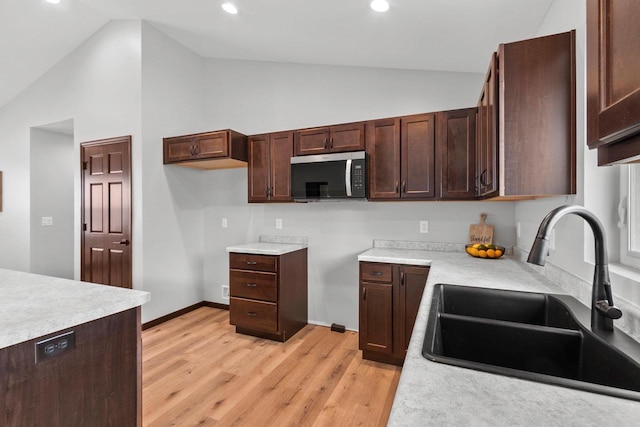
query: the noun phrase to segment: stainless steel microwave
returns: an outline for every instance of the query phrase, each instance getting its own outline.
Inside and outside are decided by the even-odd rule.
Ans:
[[[297,201],[315,201],[366,200],[367,188],[366,154],[364,151],[339,153],[291,157],[291,187],[293,199]]]

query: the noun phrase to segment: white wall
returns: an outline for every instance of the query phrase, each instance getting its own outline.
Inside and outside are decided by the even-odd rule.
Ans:
[[[203,172],[175,166],[162,166],[162,138],[194,132],[203,128],[202,122],[204,115],[204,60],[156,29],[152,25],[142,22],[142,129],[141,180],[144,191],[141,195],[142,222],[137,226],[142,227],[144,239],[142,249],[142,289],[152,293],[151,301],[143,306],[143,322],[168,314],[203,300],[204,215],[203,204]]]
[[[488,212],[488,222],[496,225],[496,242],[509,246],[515,245],[514,206],[512,202],[357,202],[290,204],[247,204],[247,170],[204,171],[205,186],[205,299],[228,304],[221,296],[221,286],[228,283],[228,257],[225,246],[256,241],[261,234],[303,236],[309,237],[309,320],[320,324],[341,323],[352,329],[358,328],[358,270],[357,255],[371,247],[373,238],[463,243],[467,241],[469,225],[478,222],[480,212]],[[484,74],[451,73],[223,60],[207,60],[206,72],[207,124],[210,130],[229,127],[247,134],[340,123],[432,111],[469,107],[476,104]],[[419,220],[429,220],[430,234],[419,234]],[[275,218],[283,219],[283,230],[275,230]],[[228,228],[221,228],[221,218],[228,218]]]
[[[30,252],[31,272],[58,277],[74,279],[74,167],[80,160],[75,156],[73,135],[32,128],[30,142],[30,215],[31,221]],[[42,226],[42,217],[51,217],[54,223],[50,226]]]
[[[518,247],[529,252],[541,220],[551,209],[564,204],[574,203],[584,206],[596,214],[607,230],[609,256],[611,262],[617,262],[619,258],[619,233],[617,227],[617,208],[619,196],[619,166],[605,167],[597,167],[597,156],[595,151],[586,149],[586,107],[585,103],[586,91],[585,87],[586,75],[586,6],[584,0],[555,0],[547,14],[544,22],[537,35],[551,34],[576,29],[577,158],[578,190],[575,196],[536,200],[516,203],[515,222],[521,224],[522,235],[518,240]],[[550,251],[549,261],[559,267],[591,283],[593,275],[594,246],[592,233],[588,225],[580,218],[573,216],[561,220],[555,228],[556,249]],[[640,285],[612,274],[612,288],[614,293],[635,304],[640,306],[640,293],[638,289]]]
[[[0,267],[30,272],[30,127],[71,119],[74,119],[74,157],[79,160],[79,142],[132,134],[134,163],[133,170],[134,223],[139,223],[138,212],[135,208],[141,192],[141,178],[139,165],[140,117],[140,21],[115,21],[106,25],[12,101],[0,109],[0,168],[3,172],[3,211],[0,215]],[[75,231],[73,252],[75,277],[79,275],[80,251],[80,161],[73,166],[74,217]],[[133,246],[134,254],[139,252],[138,242],[141,235],[138,228],[134,228]],[[139,264],[134,262],[134,278]]]

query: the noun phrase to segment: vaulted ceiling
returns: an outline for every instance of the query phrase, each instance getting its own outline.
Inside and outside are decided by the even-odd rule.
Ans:
[[[57,6],[41,0],[0,0],[0,108],[7,103],[111,19],[141,19],[147,21],[203,57],[391,68],[472,72],[484,72],[491,52],[502,42],[518,40],[534,36],[554,0],[389,0],[390,10],[385,13],[374,12],[369,6],[370,0],[233,0],[240,12],[236,15],[229,15],[221,9],[222,0],[61,0]]]

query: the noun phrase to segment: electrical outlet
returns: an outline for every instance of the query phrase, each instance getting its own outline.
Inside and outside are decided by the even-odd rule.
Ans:
[[[425,234],[429,232],[429,225],[428,221],[420,221],[419,225],[420,229],[420,233]]]
[[[230,295],[229,294],[229,286],[227,285],[222,285],[222,298],[227,299],[229,299]]]
[[[280,218],[276,218],[275,224],[276,229],[282,229],[282,219]]]
[[[41,220],[41,225],[44,226],[53,226],[53,217],[42,217]]]
[[[517,237],[520,238],[521,236],[521,224],[519,221],[517,224]]]
[[[71,331],[66,333],[40,341],[35,344],[35,362],[36,364],[46,360],[50,359],[75,348],[75,331]]]
[[[222,228],[227,228],[228,226],[228,221],[226,217],[224,217],[223,219],[222,217],[221,224]]]

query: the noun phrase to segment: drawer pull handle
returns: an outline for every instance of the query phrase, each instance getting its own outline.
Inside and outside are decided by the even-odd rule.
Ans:
[[[375,276],[382,276],[383,274],[383,272],[377,271],[374,271],[370,272],[370,275]]]
[[[255,287],[258,285],[254,283],[247,283],[246,285],[249,287]]]
[[[253,317],[257,316],[257,313],[255,312],[247,312],[247,316]]]
[[[247,261],[246,264],[249,265],[255,265],[258,263],[255,261]]]

